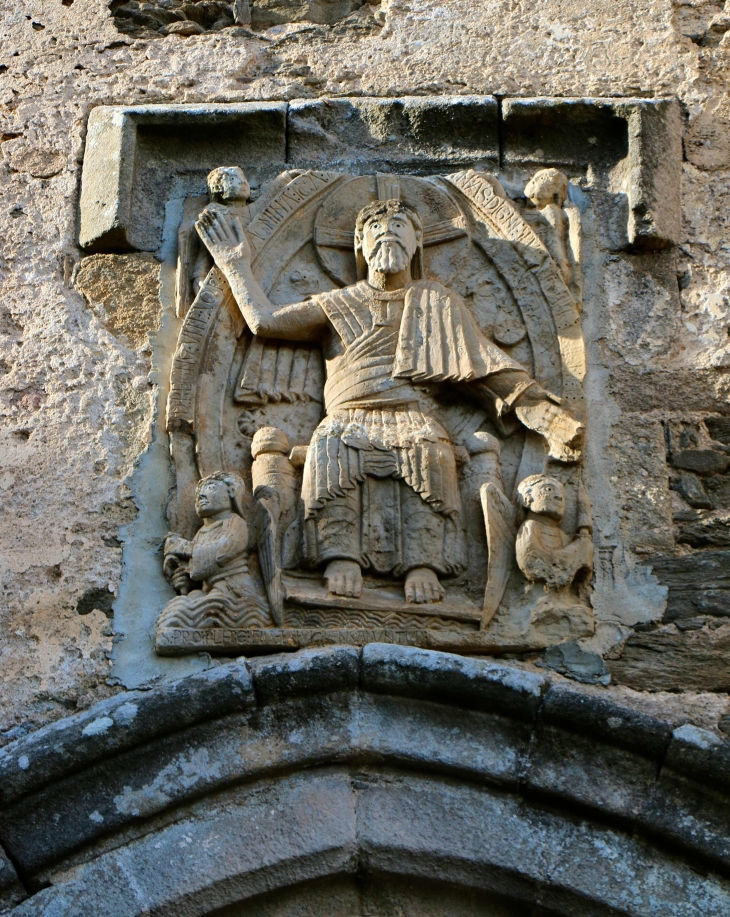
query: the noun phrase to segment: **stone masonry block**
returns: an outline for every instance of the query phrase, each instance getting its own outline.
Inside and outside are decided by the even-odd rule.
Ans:
[[[554,688],[548,695],[541,717],[541,726],[534,736],[524,782],[529,791],[622,821],[640,825],[646,831],[686,850],[700,851],[725,872],[730,864],[730,846],[726,829],[730,807],[725,790],[727,786],[727,744],[713,733],[690,726],[679,727],[672,735],[666,723],[597,698],[591,698],[583,710],[577,696],[571,702],[566,696],[569,689]],[[550,701],[552,691],[563,696]]]
[[[532,732],[532,723],[498,714],[406,697],[392,697],[382,693],[364,697],[359,708],[353,742],[364,760],[381,760],[412,769],[422,768],[498,785],[517,787],[524,771]]]
[[[682,129],[678,103],[672,99],[548,99],[506,100],[503,104],[503,137],[502,158],[504,163],[562,167],[581,171],[590,166],[599,170],[618,169],[628,204],[627,247],[636,251],[654,251],[666,248],[677,242],[680,230],[680,210],[679,201],[682,157],[681,143]]]
[[[355,798],[347,776],[323,774],[281,780],[255,794],[244,792],[224,805],[205,805],[203,811],[187,815],[118,849],[111,849],[86,864],[73,880],[39,891],[16,917],[36,917],[53,914],[65,917],[139,917],[143,914],[204,914],[284,885],[344,872],[355,858],[357,848]]]
[[[628,131],[626,120],[619,115],[610,99],[540,99],[505,99],[502,106],[503,132],[503,161],[508,164],[529,164],[537,166],[561,166],[571,169],[581,169],[590,164],[601,169],[615,165],[628,155]]]
[[[720,917],[727,905],[724,891],[706,888],[689,866],[664,854],[660,856],[639,837],[631,837],[605,827],[555,818],[554,813],[537,810],[520,800],[466,786],[445,785],[424,777],[399,784],[375,785],[362,795],[358,807],[358,836],[361,847],[361,863],[365,870],[388,872],[396,861],[404,873],[425,878],[442,875],[447,863],[451,879],[522,900],[512,913],[528,913],[543,875],[551,875],[551,886],[540,895],[539,903],[551,913],[577,915],[620,914],[648,917],[693,917],[697,915]]]
[[[530,721],[534,719],[549,681],[537,675],[494,663],[433,651],[383,644],[370,644],[363,649],[362,662],[362,679],[365,690],[446,702],[462,702],[466,706]]]
[[[629,131],[629,157],[628,195],[630,208],[628,228],[629,243],[634,250],[653,251],[668,247],[678,241],[681,227],[680,190],[682,163],[682,125],[678,103],[674,100],[659,99],[617,106],[617,110],[627,118]]]
[[[654,557],[651,561],[653,573],[668,590],[667,608],[663,619],[665,623],[691,620],[701,615],[711,615],[721,617],[730,617],[730,551],[704,551],[685,556],[675,557],[671,555]]]
[[[498,160],[498,106],[494,98],[465,96],[433,98],[407,97],[396,99],[341,99],[292,102],[289,107],[288,122],[289,157],[291,164],[298,167],[335,168],[345,167],[357,171],[389,170],[393,167],[424,171],[450,164],[482,164],[495,168]]]
[[[710,783],[692,779],[665,767],[661,773],[654,792],[648,795],[638,819],[653,836],[666,838],[673,845],[683,849],[725,875],[730,871],[730,840],[727,829],[730,818],[730,799]]]
[[[714,789],[730,796],[730,744],[716,733],[687,724],[674,730],[665,761],[665,766],[673,770],[707,782]]]
[[[243,164],[254,183],[272,178],[284,167],[286,144],[286,102],[218,105],[155,105],[134,107],[102,106],[93,110],[89,119],[80,201],[80,245],[88,251],[158,250],[160,242],[165,204],[178,177],[184,176],[187,190],[204,190],[205,175],[216,166]]]
[[[342,695],[320,695],[247,711],[193,726],[120,754],[112,754],[76,775],[71,775],[0,810],[0,840],[14,854],[15,860],[34,881],[44,881],[51,870],[61,867],[75,851],[103,842],[131,825],[152,819],[174,806],[183,806],[204,795],[210,798],[241,782],[277,772],[315,767],[352,753],[353,714],[347,697],[343,702]],[[169,717],[174,718],[176,710],[169,710]]]
[[[257,697],[260,704],[268,704],[292,697],[299,697],[311,694],[323,694],[339,690],[352,690],[357,688],[359,677],[359,650],[353,647],[344,646],[310,649],[291,654],[280,654],[252,659],[249,664]]]
[[[0,800],[6,804],[22,796],[31,788],[36,791],[43,786],[110,756],[138,746],[154,738],[252,707],[255,702],[251,676],[244,662],[218,667],[159,688],[152,692],[139,691],[126,693],[95,705],[83,713],[50,725],[0,750]]]
[[[687,848],[699,851],[725,871],[730,867],[730,839],[727,828],[730,818],[730,745],[718,733],[689,724],[674,729],[657,784],[662,804],[652,806],[651,815],[653,823],[670,833]]]
[[[541,722],[559,727],[568,728],[573,732],[581,732],[588,736],[631,750],[658,761],[662,759],[671,738],[671,729],[668,724],[656,718],[621,705],[609,699],[585,693],[565,685],[554,685],[547,693],[540,715]]]
[[[656,779],[659,763],[634,752],[607,744],[596,743],[595,739],[567,730],[544,725],[533,737],[528,765],[525,776],[525,787],[532,793],[620,820],[628,823],[642,816],[649,800],[654,801]]]

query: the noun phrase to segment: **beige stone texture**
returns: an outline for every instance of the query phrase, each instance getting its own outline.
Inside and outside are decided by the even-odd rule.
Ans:
[[[148,332],[156,331],[159,324],[160,303],[159,292],[159,264],[152,255],[136,254],[93,255],[83,260],[75,277],[75,286],[83,293],[92,309],[96,310],[98,316],[106,329],[135,348],[146,346]]]
[[[618,654],[632,626],[661,617],[666,594],[647,566],[648,556],[695,551],[691,544],[675,544],[680,526],[672,521],[672,500],[679,499],[681,514],[691,509],[670,487],[663,423],[695,422],[727,412],[730,308],[730,149],[728,144],[730,53],[726,14],[720,2],[653,0],[599,0],[589,5],[571,0],[390,0],[363,6],[331,26],[302,20],[280,23],[257,33],[238,26],[205,33],[133,36],[120,32],[105,0],[5,0],[0,10],[0,484],[3,498],[0,531],[0,741],[7,741],[117,690],[109,669],[114,636],[108,615],[120,585],[123,527],[134,522],[140,504],[129,489],[136,464],[148,458],[157,404],[147,335],[160,321],[153,294],[158,272],[153,257],[133,254],[84,256],[78,246],[78,195],[88,113],[97,105],[233,102],[377,95],[488,94],[531,97],[678,97],[683,109],[684,151],[681,244],[661,255],[586,257],[588,280],[598,292],[582,319],[588,346],[587,396],[591,421],[585,485],[595,498],[596,634],[589,647]],[[680,702],[671,694],[651,695],[652,710],[666,701],[667,716],[712,728],[725,709],[718,696],[690,693]],[[609,234],[608,217],[599,210],[592,213],[592,232]]]

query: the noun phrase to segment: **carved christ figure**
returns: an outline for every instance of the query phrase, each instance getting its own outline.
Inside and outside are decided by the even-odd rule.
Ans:
[[[466,396],[515,415],[525,426],[545,436],[551,456],[568,461],[577,459],[583,428],[560,402],[531,379],[525,369],[483,336],[461,297],[422,274],[422,224],[415,210],[399,200],[373,202],[358,214],[355,230],[355,252],[360,282],[283,307],[272,305],[252,273],[250,246],[237,215],[221,207],[208,207],[195,226],[224,276],[252,333],[265,338],[321,342],[326,363],[325,415],[308,446],[302,492],[305,519],[304,556],[310,566],[324,569],[324,580],[331,594],[358,597],[362,592],[362,569],[403,579],[407,602],[439,602],[445,594],[439,578],[456,574],[465,568],[464,530],[453,446],[438,418],[438,398],[444,388],[458,388]]]

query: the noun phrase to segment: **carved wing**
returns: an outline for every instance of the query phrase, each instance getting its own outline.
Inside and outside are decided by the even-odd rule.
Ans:
[[[273,496],[261,496],[256,499],[256,510],[258,534],[257,544],[259,560],[272,616],[277,626],[283,626],[284,594],[281,569],[279,565],[278,538],[279,505],[277,499]]]
[[[483,606],[482,629],[487,626],[500,605],[510,574],[515,553],[516,523],[516,510],[503,493],[494,483],[488,482],[480,487],[480,496],[484,515],[488,545],[488,574]]]
[[[187,198],[184,205],[183,218],[178,233],[178,256],[176,278],[176,313],[179,318],[184,319],[194,299],[192,284],[194,270],[196,262],[200,254],[201,245],[194,224],[200,212],[207,202],[207,198],[200,195],[195,195]]]
[[[269,340],[255,336],[247,349],[242,372],[234,397],[237,403],[250,407],[257,407],[272,402],[321,401],[324,381],[321,353],[317,346],[293,345],[278,340]]]

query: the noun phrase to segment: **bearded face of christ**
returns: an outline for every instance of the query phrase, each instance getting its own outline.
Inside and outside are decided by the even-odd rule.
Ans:
[[[406,214],[402,213],[375,215],[366,221],[362,229],[362,253],[370,270],[390,274],[402,272],[409,267],[418,245],[418,236],[417,231]]]

